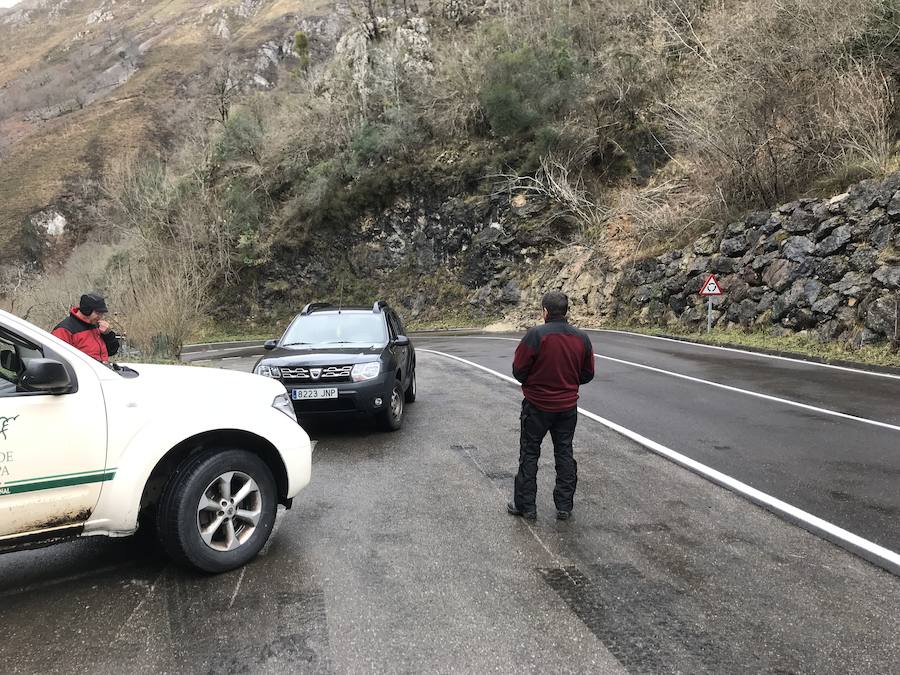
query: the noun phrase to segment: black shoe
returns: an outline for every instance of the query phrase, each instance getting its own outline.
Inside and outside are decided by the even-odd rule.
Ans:
[[[571,511],[557,510],[556,516],[557,520],[568,520],[572,515]]]
[[[509,514],[516,516],[520,516],[526,519],[531,520],[536,520],[536,511],[522,511],[517,508],[513,502],[508,502],[507,506],[507,510]]]

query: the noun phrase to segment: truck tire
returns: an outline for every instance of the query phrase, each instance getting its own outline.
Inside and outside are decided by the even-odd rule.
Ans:
[[[242,566],[256,556],[271,535],[277,509],[277,488],[270,469],[259,457],[250,452],[238,449],[211,449],[189,458],[180,466],[164,490],[157,512],[157,529],[160,542],[170,557],[177,562],[210,573],[220,573]]]
[[[404,395],[401,382],[398,378],[395,382],[392,390],[391,399],[388,404],[387,409],[377,414],[376,420],[380,429],[384,431],[396,431],[400,429],[402,425],[404,406]]]

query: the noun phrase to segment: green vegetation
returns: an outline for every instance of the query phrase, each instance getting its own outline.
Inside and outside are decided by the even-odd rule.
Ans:
[[[350,259],[388,209],[404,202],[528,195],[545,204],[566,229],[552,234],[564,245],[573,239],[611,259],[633,259],[683,243],[708,226],[751,209],[767,209],[802,195],[841,190],[850,182],[900,167],[898,85],[900,78],[900,0],[784,0],[779,3],[635,0],[564,3],[554,0],[525,0],[478,12],[470,2],[454,3],[454,13],[387,0],[353,4],[352,21],[330,59],[320,59],[327,36],[297,31],[273,91],[234,85],[253,80],[239,65],[245,38],[272,39],[266,32],[247,31],[206,67],[207,83],[177,110],[152,113],[164,144],[124,163],[65,157],[53,143],[32,148],[49,173],[37,182],[36,194],[78,164],[89,165],[104,178],[71,191],[88,195],[101,239],[125,241],[114,265],[92,271],[91,279],[117,293],[144,345],[180,345],[205,317],[229,320],[235,307],[252,307],[264,323],[289,314],[306,299],[332,296],[343,280],[346,298],[367,298],[388,289],[402,309],[421,310],[419,322],[481,320],[466,306],[471,292],[450,269],[420,269],[412,259],[389,272]],[[197,55],[176,44],[191,42],[178,29],[180,42],[145,54],[141,66],[169,90],[168,71]],[[30,211],[21,183],[8,181],[0,170],[0,199],[19,224]],[[0,230],[0,252],[45,249],[18,224],[15,238]],[[102,129],[69,126],[76,138],[98,137]],[[110,111],[107,129],[117,135],[127,120]],[[57,35],[46,47],[56,53],[65,36]],[[521,227],[543,228],[549,221],[534,219]],[[20,165],[21,151],[3,165]],[[380,276],[403,277],[399,287]]]
[[[295,33],[293,47],[294,54],[298,61],[298,69],[305,72],[308,68],[310,63],[309,40],[308,36],[302,32]]]
[[[214,151],[214,160],[220,163],[247,161],[256,163],[260,162],[261,146],[264,134],[261,120],[252,110],[242,109],[230,114],[224,126],[224,130],[218,139]]]
[[[223,321],[218,323],[207,323],[196,328],[189,337],[186,344],[195,344],[266,340],[279,337],[286,328],[289,318],[280,323],[274,324],[270,327],[251,324],[245,325],[234,322]]]
[[[416,320],[407,321],[407,327],[410,332],[435,330],[470,329],[476,330],[500,320],[500,316],[475,316],[462,311],[449,311],[443,317],[426,320]]]
[[[554,48],[538,50],[531,47],[524,47],[510,51],[500,50],[486,68],[485,80],[479,95],[479,99],[492,132],[500,136],[507,137],[525,134],[544,124],[559,118],[567,112],[578,98],[576,71],[571,52],[572,44],[559,39]]]

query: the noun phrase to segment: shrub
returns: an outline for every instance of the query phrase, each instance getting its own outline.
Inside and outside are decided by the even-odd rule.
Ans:
[[[310,61],[309,37],[303,32],[299,31],[294,35],[293,52],[298,61],[298,65],[301,70],[305,70],[308,68]]]
[[[871,175],[885,175],[896,166],[898,127],[891,122],[898,111],[896,95],[888,78],[873,62],[852,64],[849,70],[838,75],[833,109],[828,112],[839,134],[838,141],[842,151],[837,163],[838,168],[842,162],[848,169],[857,168]]]
[[[846,40],[845,47],[851,58],[861,60],[876,59],[892,69],[894,75],[900,75],[900,44],[897,37],[900,32],[900,0],[870,0],[864,20],[860,22],[857,29]]]
[[[577,86],[575,61],[567,44],[559,42],[555,45],[539,50],[527,46],[513,51],[503,51],[493,56],[492,64],[487,67],[486,80],[480,93],[479,99],[487,120],[495,135],[506,137],[529,133],[542,124],[557,118],[569,108],[576,93]]]
[[[229,115],[221,135],[215,145],[214,154],[215,160],[219,163],[249,161],[258,164],[260,160],[264,131],[259,117],[250,110],[243,109]]]
[[[258,230],[265,216],[262,196],[265,192],[258,186],[254,186],[245,179],[239,177],[230,181],[225,188],[222,199],[223,203],[223,213],[227,219],[228,231],[238,233],[250,230]]]
[[[405,157],[415,147],[421,144],[425,139],[414,113],[410,108],[392,108],[385,111],[382,121],[364,123],[351,142],[351,150],[356,160],[363,165],[383,162],[392,157]]]

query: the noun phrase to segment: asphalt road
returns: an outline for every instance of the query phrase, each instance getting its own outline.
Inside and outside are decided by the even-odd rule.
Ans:
[[[242,570],[210,578],[181,570],[135,540],[88,539],[50,548],[0,556],[0,655],[6,672],[338,672],[550,672],[839,672],[884,673],[895,670],[900,632],[900,579],[639,447],[597,423],[581,418],[575,438],[580,478],[574,519],[561,523],[552,518],[552,452],[541,458],[537,522],[532,524],[504,513],[517,463],[519,391],[492,376],[437,355],[419,353],[419,396],[399,433],[381,434],[365,421],[314,425],[313,482],[279,518],[273,538],[262,556]],[[457,351],[497,350],[493,357],[507,365],[513,342],[457,340]],[[631,372],[602,367],[597,390],[636,380]],[[214,364],[246,370],[253,358],[232,358]],[[665,386],[657,382],[649,401],[664,399]]]
[[[590,330],[597,358],[595,380],[581,390],[580,406],[764,492],[898,553],[900,548],[900,377],[853,371],[630,334]],[[416,344],[455,355],[508,375],[518,335],[417,339]]]

